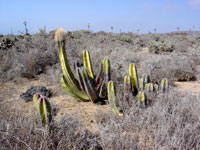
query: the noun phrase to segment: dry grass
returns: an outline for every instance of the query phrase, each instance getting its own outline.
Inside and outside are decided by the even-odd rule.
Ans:
[[[96,149],[148,149],[152,150],[156,149],[161,150],[181,149],[183,150],[200,149],[200,120],[199,116],[200,104],[197,90],[195,95],[186,88],[183,93],[170,86],[171,89],[167,95],[160,94],[152,96],[152,103],[148,108],[144,109],[139,108],[136,98],[132,97],[132,106],[124,105],[122,101],[123,76],[127,74],[128,66],[129,63],[137,63],[139,76],[145,74],[149,74],[152,81],[159,81],[166,76],[172,84],[175,81],[190,81],[199,78],[196,66],[200,64],[199,37],[193,35],[181,34],[138,35],[131,33],[125,33],[117,34],[101,32],[93,33],[84,31],[66,32],[66,45],[67,53],[71,67],[75,61],[82,61],[81,53],[83,49],[88,49],[91,53],[92,61],[95,73],[98,71],[101,60],[106,56],[111,59],[112,67],[112,79],[115,81],[117,89],[117,104],[125,113],[125,118],[119,118],[113,115],[110,111],[106,111],[107,106],[100,106],[89,103],[82,103],[67,101],[59,82],[60,66],[58,56],[58,50],[54,41],[54,31],[48,34],[42,31],[38,34],[34,35],[16,36],[12,46],[3,50],[0,49],[0,81],[6,81],[11,80],[7,85],[9,87],[2,87],[6,84],[0,84],[0,102],[0,149]],[[53,89],[53,97],[51,102],[56,108],[56,115],[53,122],[48,129],[44,129],[33,115],[29,113],[30,108],[30,104],[19,101],[18,97],[20,93],[25,91],[32,82],[30,79],[38,77],[42,82],[34,83],[39,86],[43,83]],[[147,47],[152,42],[158,41],[175,45],[173,52],[169,53],[160,52],[160,54],[150,54]],[[122,39],[119,37],[127,37]],[[197,86],[200,84],[196,82]]]

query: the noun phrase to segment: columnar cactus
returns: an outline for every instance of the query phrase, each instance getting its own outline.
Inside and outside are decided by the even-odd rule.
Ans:
[[[86,50],[84,50],[83,53],[83,64],[86,69],[87,67],[88,74],[90,78],[94,80],[94,76],[92,67],[90,55],[88,51]]]
[[[39,117],[41,118],[42,122],[42,124],[46,127],[47,127],[49,123],[50,123],[52,119],[51,110],[51,106],[47,98],[39,94],[35,94],[33,97],[33,100],[36,113],[36,117],[40,116]]]
[[[168,80],[165,78],[163,79],[162,79],[160,87],[160,90],[163,92],[167,91],[169,86],[168,84]]]
[[[129,66],[128,75],[130,76],[131,80],[132,87],[132,91],[134,95],[137,95],[139,91],[138,79],[136,65],[134,64],[130,64]]]
[[[145,91],[148,92],[153,92],[154,91],[154,87],[153,83],[147,83],[145,86]]]
[[[111,74],[110,69],[111,71],[110,67],[111,65],[110,64],[110,60],[106,58],[105,58],[103,62],[103,65],[104,69],[103,67],[104,71],[104,79],[102,84],[100,88],[99,97],[102,98],[106,98],[108,94],[106,88],[107,90],[107,85],[108,83],[111,79]]]
[[[108,89],[108,100],[111,106],[114,113],[119,116],[123,116],[123,114],[119,112],[119,111],[116,105],[115,100],[115,92],[114,85],[113,81],[109,81],[108,84],[107,91]]]
[[[85,101],[91,100],[91,101],[95,102],[100,98],[106,98],[107,96],[107,85],[111,78],[110,67],[110,60],[106,58],[104,60],[102,64],[101,65],[101,70],[95,80],[95,77],[93,71],[91,62],[90,53],[86,50],[83,51],[83,66],[77,65],[76,68],[78,79],[76,79],[69,65],[67,57],[65,50],[65,34],[63,29],[58,29],[55,34],[55,40],[57,41],[59,49],[59,54],[63,75],[61,75],[60,80],[63,87],[67,94],[78,100]]]
[[[139,90],[138,96],[141,108],[142,107],[146,107],[147,105],[147,97],[145,93],[146,92],[140,91]]]
[[[124,102],[128,103],[129,107],[130,105],[130,101],[129,100],[131,92],[131,80],[129,76],[124,76]]]

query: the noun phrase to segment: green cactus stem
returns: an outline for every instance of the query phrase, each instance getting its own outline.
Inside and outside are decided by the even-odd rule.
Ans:
[[[137,95],[139,91],[138,79],[136,65],[134,64],[129,64],[128,76],[129,75],[130,76],[132,85],[132,91],[134,95]]]
[[[147,98],[146,94],[142,91],[139,91],[138,96],[140,104],[140,107],[146,107],[147,105]]]
[[[162,92],[166,92],[167,91],[169,87],[168,83],[168,79],[164,78],[165,79],[162,79],[160,87],[160,89]]]
[[[61,83],[63,87],[67,94],[71,95],[73,97],[78,99],[79,100],[89,100],[89,97],[83,92],[82,92],[78,82],[74,76],[68,63],[67,54],[66,56],[65,47],[65,34],[63,29],[58,29],[55,34],[55,39],[58,44],[59,50],[59,54],[61,65],[62,71],[64,75],[64,76],[61,77]]]
[[[102,84],[100,88],[99,95],[100,98],[106,98],[108,94],[107,91],[107,85],[108,83],[111,79],[111,74],[110,69],[111,71],[110,67],[111,65],[110,64],[110,60],[106,58],[105,58],[103,62],[104,70],[104,79]]]
[[[144,78],[139,78],[139,90],[142,91],[143,91],[145,87],[145,83]]]
[[[90,78],[94,80],[94,76],[92,67],[90,55],[89,51],[85,50],[83,52],[83,64],[86,69],[87,67],[88,74]]]
[[[104,66],[105,79],[106,81],[107,82],[111,80],[111,67],[110,60],[106,58],[105,58],[103,62]]]
[[[145,91],[148,92],[153,92],[154,91],[154,87],[153,83],[147,83],[145,86]]]
[[[82,80],[84,85],[84,89],[87,94],[88,95],[90,100],[94,102],[96,99],[97,101],[98,96],[97,98],[97,94],[96,92],[93,84],[90,78],[89,77],[88,73],[86,68],[82,67],[81,69],[80,67],[80,75],[82,76],[78,77],[82,79],[80,80]]]
[[[131,86],[131,81],[130,76],[124,76],[124,102],[128,103],[129,107],[131,105],[130,100]]]
[[[111,105],[112,109],[112,110],[115,114],[119,116],[123,116],[123,114],[119,112],[119,111],[115,103],[115,92],[114,85],[113,81],[109,81],[108,84],[107,91],[108,89],[108,100]]]
[[[35,94],[33,98],[33,102],[34,102],[35,109],[37,113],[40,117],[42,121],[42,124],[47,128],[52,119],[51,110],[51,105],[46,97],[42,96],[39,94]]]
[[[75,99],[77,100],[88,101],[89,99],[89,98],[85,93],[81,91],[76,88],[73,87],[65,77],[66,76],[62,75],[60,77],[61,84],[67,94],[71,96]]]

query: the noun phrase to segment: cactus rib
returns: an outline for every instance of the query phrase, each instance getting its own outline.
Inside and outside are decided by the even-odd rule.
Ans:
[[[66,93],[73,97],[74,98],[78,100],[88,101],[89,99],[89,97],[84,93],[76,88],[73,87],[65,77],[66,76],[62,75],[60,77],[61,84],[63,87]]]
[[[84,88],[90,100],[94,101],[98,99],[96,98],[98,98],[93,84],[92,85],[92,81],[90,80],[86,67],[85,69],[84,67],[80,69],[80,73],[82,80],[84,84]]]

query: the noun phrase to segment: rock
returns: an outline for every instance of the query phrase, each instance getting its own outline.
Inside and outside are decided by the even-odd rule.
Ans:
[[[39,93],[44,96],[49,97],[51,97],[51,91],[45,87],[43,86],[34,86],[30,88],[29,88],[26,92],[21,94],[20,97],[22,99],[26,102],[32,101],[34,94]]]

